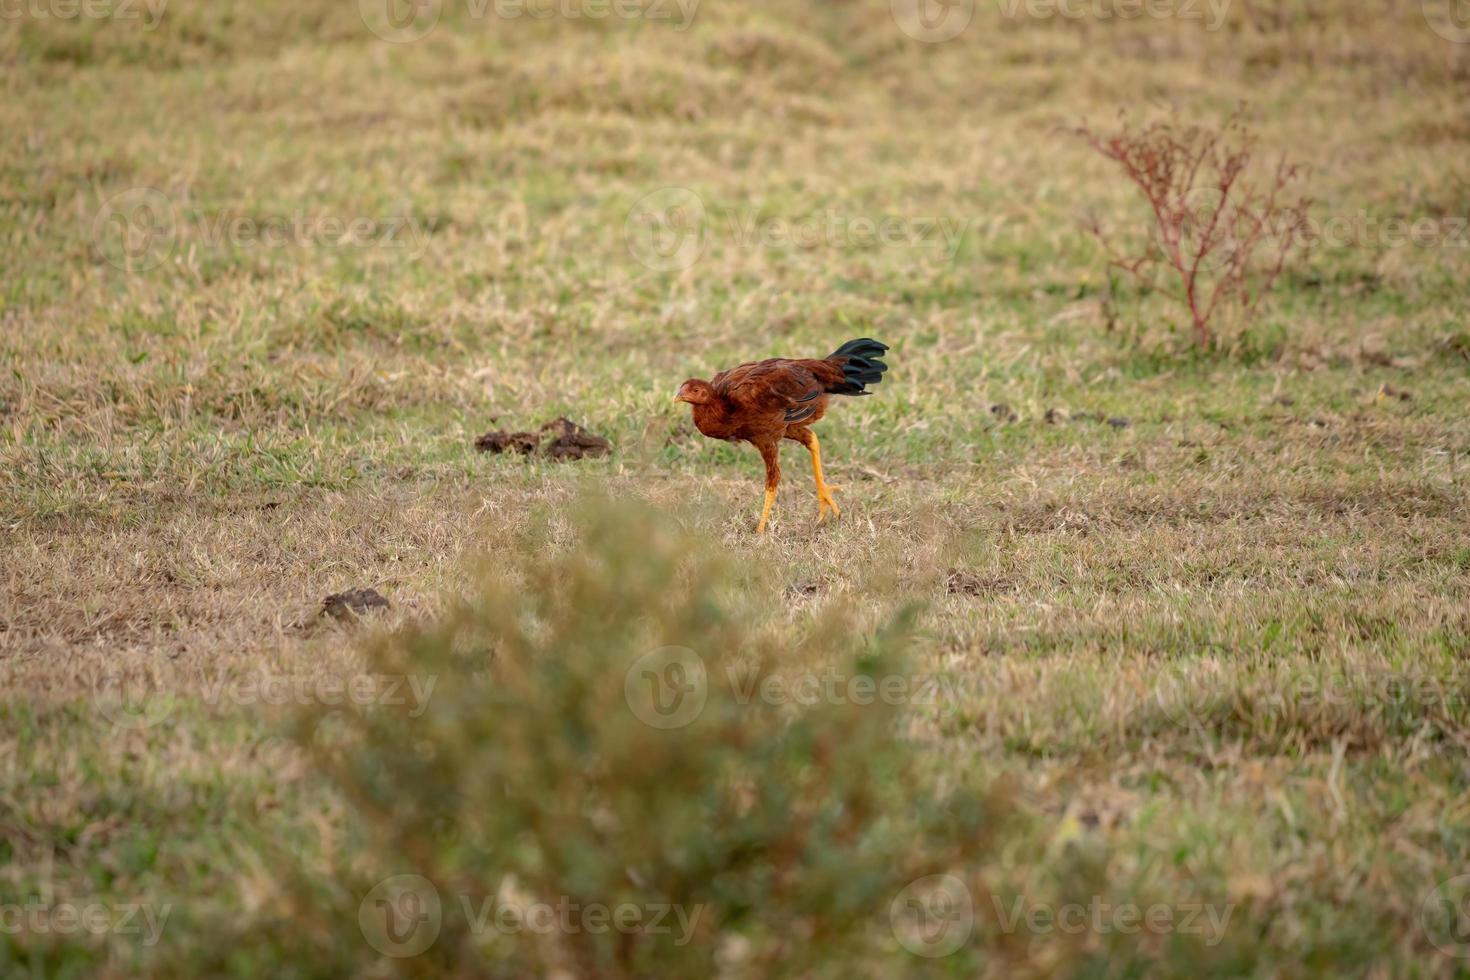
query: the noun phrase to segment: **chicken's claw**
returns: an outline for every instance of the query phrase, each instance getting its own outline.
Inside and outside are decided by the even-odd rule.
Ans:
[[[776,489],[773,485],[766,488],[761,517],[757,529],[757,535],[764,535],[776,496]]]
[[[840,519],[841,511],[832,494],[842,489],[838,486],[825,484],[817,488],[817,494],[819,511],[818,524],[825,522],[828,510],[830,509],[834,518]]]

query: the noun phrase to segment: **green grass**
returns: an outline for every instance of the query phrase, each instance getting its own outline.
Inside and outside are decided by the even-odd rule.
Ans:
[[[690,27],[610,20],[477,20],[448,0],[437,28],[414,44],[378,41],[349,2],[170,3],[157,24],[23,17],[0,32],[7,97],[0,111],[0,971],[16,976],[638,974],[679,972],[905,975],[1456,976],[1470,969],[1433,913],[1470,855],[1463,746],[1470,733],[1470,559],[1464,529],[1470,506],[1470,246],[1392,244],[1379,233],[1318,249],[1292,266],[1254,324],[1229,324],[1222,351],[1192,351],[1184,313],[1164,294],[1121,289],[1109,330],[1107,270],[1082,216],[1144,234],[1142,202],[1068,128],[1173,107],[1187,120],[1221,122],[1242,99],[1265,154],[1309,163],[1315,219],[1455,221],[1470,214],[1463,101],[1470,51],[1433,33],[1414,3],[1235,4],[1218,34],[1173,21],[1008,20],[986,2],[954,41],[914,42],[880,5],[701,4]],[[895,854],[894,868],[779,860],[780,820],[678,838],[708,856],[748,832],[756,859],[700,881],[615,874],[650,862],[647,836],[608,832],[604,807],[546,792],[519,769],[508,783],[597,855],[560,854],[545,829],[487,825],[474,813],[423,825],[417,801],[441,799],[516,761],[511,737],[553,748],[588,732],[694,772],[707,760],[746,776],[750,759],[575,713],[501,730],[472,714],[497,669],[466,639],[442,667],[455,693],[356,742],[351,774],[295,742],[296,707],[212,697],[221,682],[271,677],[309,688],[364,672],[500,577],[534,583],[538,565],[595,556],[640,567],[572,516],[587,494],[630,500],[692,568],[723,567],[706,589],[607,601],[605,665],[584,639],[542,646],[527,701],[621,677],[649,619],[708,607],[779,673],[838,671],[912,605],[902,669],[942,680],[940,704],[901,706],[867,830]],[[691,951],[635,942],[631,954],[566,935],[541,945],[473,937],[404,961],[380,956],[358,928],[357,907],[377,879],[397,873],[473,878],[479,895],[509,872],[533,896],[699,895],[719,908]],[[681,381],[764,356],[818,356],[859,335],[890,343],[892,371],[874,397],[837,403],[818,430],[845,519],[818,528],[804,453],[790,448],[772,530],[756,539],[761,469],[753,449],[705,441],[670,398]],[[947,958],[914,956],[889,926],[890,874],[944,866],[974,898],[974,933]],[[1101,901],[1231,909],[1222,935],[1004,926],[1017,899],[1024,909]],[[706,214],[701,254],[686,269],[640,263],[637,202],[671,186],[697,193]],[[172,909],[155,946],[134,933],[5,929],[4,910],[36,900]],[[476,454],[473,438],[566,415],[611,440],[612,456],[569,463]],[[780,740],[763,743],[797,813],[824,814],[803,775],[847,785],[856,758]],[[961,222],[954,249],[826,235],[806,244],[748,237],[752,224],[825,227]],[[136,202],[144,187],[164,194],[173,231],[129,268],[107,202]],[[961,857],[892,800],[983,802],[985,831]],[[316,619],[324,595],[369,585],[394,602],[391,617],[362,631]],[[135,731],[109,717],[114,681],[159,689],[158,723]],[[401,766],[410,788],[365,802],[353,792],[375,767]],[[649,786],[643,802],[730,787],[714,778]],[[682,643],[717,662],[729,636],[693,628]],[[526,600],[564,625],[575,620],[544,581]],[[628,804],[619,819],[656,835],[660,810]],[[260,231],[298,222],[307,230],[276,247]],[[359,218],[371,224],[356,245],[329,231]],[[857,708],[839,721],[868,738],[874,721]],[[414,232],[402,248],[381,238],[399,220]]]

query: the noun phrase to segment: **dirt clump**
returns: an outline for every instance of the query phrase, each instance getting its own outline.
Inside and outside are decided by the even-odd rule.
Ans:
[[[497,454],[511,452],[522,455],[537,453],[546,458],[561,461],[608,455],[612,448],[608,441],[563,416],[541,426],[537,432],[491,431],[477,438],[474,444],[479,451]]]

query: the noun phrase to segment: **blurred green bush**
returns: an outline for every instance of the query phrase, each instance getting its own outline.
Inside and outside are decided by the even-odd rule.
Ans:
[[[340,881],[413,874],[408,891],[360,893],[382,903],[389,934],[354,939],[360,917],[323,894],[303,895],[295,927],[322,937],[325,955],[354,957],[354,971],[382,945],[415,952],[410,973],[508,977],[566,970],[582,976],[838,975],[881,956],[920,961],[902,947],[890,923],[890,906],[911,881],[971,862],[987,844],[999,804],[982,792],[922,786],[913,748],[900,734],[901,708],[882,699],[818,693],[801,704],[760,694],[784,652],[721,601],[729,568],[709,550],[642,509],[606,505],[587,510],[573,546],[486,572],[477,590],[433,623],[384,638],[369,651],[373,673],[412,676],[433,686],[427,708],[382,706],[359,712],[320,712],[304,720],[303,742],[345,794],[366,830],[362,854],[344,854]],[[801,641],[801,663],[822,665],[827,676],[884,678],[900,675],[909,616],[900,612],[878,635],[861,635],[840,612],[821,619]],[[639,908],[638,929],[592,928],[586,909]],[[414,921],[431,917],[437,938],[422,953],[400,941]],[[536,905],[563,910],[551,929],[520,918]]]

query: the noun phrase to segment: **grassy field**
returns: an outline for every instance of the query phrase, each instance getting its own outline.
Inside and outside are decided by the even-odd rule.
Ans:
[[[346,0],[75,5],[34,0],[0,23],[0,236],[0,971],[7,976],[1370,976],[1470,975],[1470,672],[1470,169],[1470,40],[1435,2],[1259,0],[1153,7],[1170,16],[1108,17],[1124,4],[959,3],[964,30],[917,27],[905,2],[562,4],[538,18],[509,3],[427,2],[410,22]],[[1110,297],[1105,259],[1084,220],[1145,234],[1143,202],[1071,129],[1163,114],[1216,125],[1242,103],[1263,151],[1309,164],[1314,217],[1335,234],[1291,266],[1254,324],[1232,326],[1221,351],[1194,352],[1182,309],[1162,292]],[[818,429],[844,518],[819,527],[804,455],[792,445],[771,531],[756,538],[762,471],[753,449],[703,440],[671,397],[680,382],[763,356],[820,356],[861,335],[889,343],[891,372],[874,397],[837,403]],[[673,932],[471,928],[454,897],[677,905]],[[413,957],[371,932],[374,883],[419,874],[443,895],[442,939]],[[711,708],[686,727],[643,725],[633,689],[641,656],[670,645],[704,681]],[[611,455],[568,462],[474,451],[481,432],[537,427],[565,415],[611,441]],[[358,626],[318,616],[326,595],[372,586],[393,609]],[[342,686],[385,675],[421,684],[373,688],[323,735],[308,724]],[[855,704],[856,678],[895,681],[890,695]],[[766,671],[756,694],[724,666]],[[817,679],[811,712],[786,696]]]

